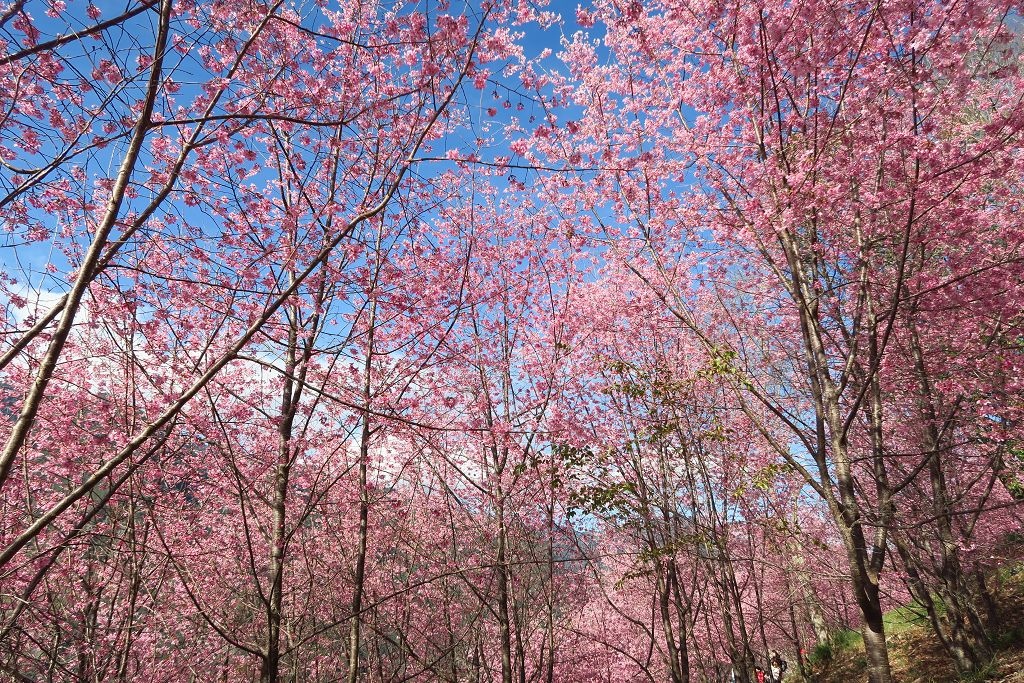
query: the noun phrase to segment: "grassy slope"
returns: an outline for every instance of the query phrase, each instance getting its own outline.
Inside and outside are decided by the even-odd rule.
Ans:
[[[966,680],[973,682],[1024,683],[1024,571],[1020,569],[1013,575],[1002,577],[999,588],[1000,619],[993,633],[996,644],[995,658],[985,670],[968,679],[958,678],[950,661],[941,648],[921,613],[912,606],[898,608],[887,613],[885,619],[894,676],[899,683],[936,683]],[[863,645],[858,632],[848,631],[837,635],[838,646],[831,662],[819,668],[813,680],[823,683],[853,683],[866,680]]]

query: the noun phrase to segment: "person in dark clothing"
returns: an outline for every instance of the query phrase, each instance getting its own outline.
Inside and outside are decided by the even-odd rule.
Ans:
[[[777,651],[773,651],[772,656],[769,662],[772,683],[781,683],[785,674],[788,664]]]

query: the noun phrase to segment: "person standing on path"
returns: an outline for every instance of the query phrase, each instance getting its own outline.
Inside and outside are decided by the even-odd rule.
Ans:
[[[781,656],[777,651],[773,651],[772,656],[769,662],[769,666],[771,674],[771,679],[772,683],[781,683],[788,666],[787,662]]]

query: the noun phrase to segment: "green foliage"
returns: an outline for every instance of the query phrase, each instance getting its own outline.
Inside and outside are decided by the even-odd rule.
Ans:
[[[1024,480],[1016,473],[1004,470],[1001,474],[1000,478],[1013,498],[1019,501],[1024,500]],[[1022,464],[1024,464],[1024,448],[1014,445],[1012,445],[1007,448],[1009,460],[1016,461],[1016,469],[1020,469]]]
[[[734,350],[726,346],[714,346],[709,351],[709,364],[697,374],[702,378],[709,379],[726,378],[734,380],[744,387],[750,388],[752,384],[744,371],[737,365],[738,353]]]
[[[859,630],[853,629],[844,629],[833,634],[831,641],[833,651],[851,649],[863,646],[863,640],[862,635]]]
[[[710,360],[708,366],[700,373],[707,378],[713,378],[717,376],[725,376],[735,374],[737,370],[734,363],[738,355],[733,349],[722,346],[716,346],[709,349]]]
[[[817,667],[830,661],[833,657],[833,650],[829,643],[819,643],[807,657],[808,663],[813,667]]]
[[[752,483],[754,487],[762,491],[770,491],[775,481],[779,476],[788,472],[792,469],[788,464],[782,463],[774,463],[766,466],[760,469],[753,478]]]
[[[558,489],[563,487],[566,478],[571,478],[574,472],[594,462],[598,458],[590,448],[579,448],[566,444],[554,444],[551,449],[551,463],[550,484],[553,489]],[[568,513],[573,514],[572,507]],[[517,470],[515,474],[521,474]]]
[[[887,635],[900,633],[912,628],[919,627],[928,628],[928,621],[925,609],[915,601],[903,606],[897,607],[883,614],[883,621]],[[829,643],[818,645],[807,659],[812,663],[829,661],[832,657],[843,651],[857,650],[863,647],[863,637],[859,630],[853,629],[843,629],[833,634]],[[936,603],[940,611],[944,611],[944,607],[941,603]]]
[[[590,448],[579,448],[564,444],[555,444],[552,448],[552,456],[556,463],[563,465],[567,469],[574,469],[593,461],[596,456]]]
[[[620,360],[610,360],[605,363],[605,370],[620,377],[621,381],[610,385],[603,393],[610,394],[617,394],[634,399],[650,399],[655,403],[670,403],[689,393],[692,388],[692,381],[683,381],[676,379],[669,373],[660,369],[649,371]]]
[[[961,675],[957,680],[967,683],[980,683],[984,681],[988,681],[996,671],[998,667],[998,661],[993,658],[981,666],[975,671]]]
[[[636,493],[634,484],[623,481],[607,484],[586,486],[570,495],[570,507],[589,513],[608,515],[626,512],[632,508],[632,498]]]
[[[892,609],[883,615],[883,622],[887,634],[894,634],[903,632],[913,627],[930,628],[926,609],[917,602],[913,601],[909,604]],[[933,599],[940,614],[944,613],[946,607],[936,595]]]

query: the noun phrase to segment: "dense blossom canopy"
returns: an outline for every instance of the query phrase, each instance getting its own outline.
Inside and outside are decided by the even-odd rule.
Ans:
[[[883,611],[915,600],[955,672],[972,676],[993,657],[999,573],[1020,563],[1024,485],[1024,80],[1019,2],[599,0],[577,7],[518,1],[134,0],[118,3],[0,0],[0,679],[19,681],[418,681],[585,682],[733,680],[812,676],[842,629],[860,629],[871,683],[894,681]]]

